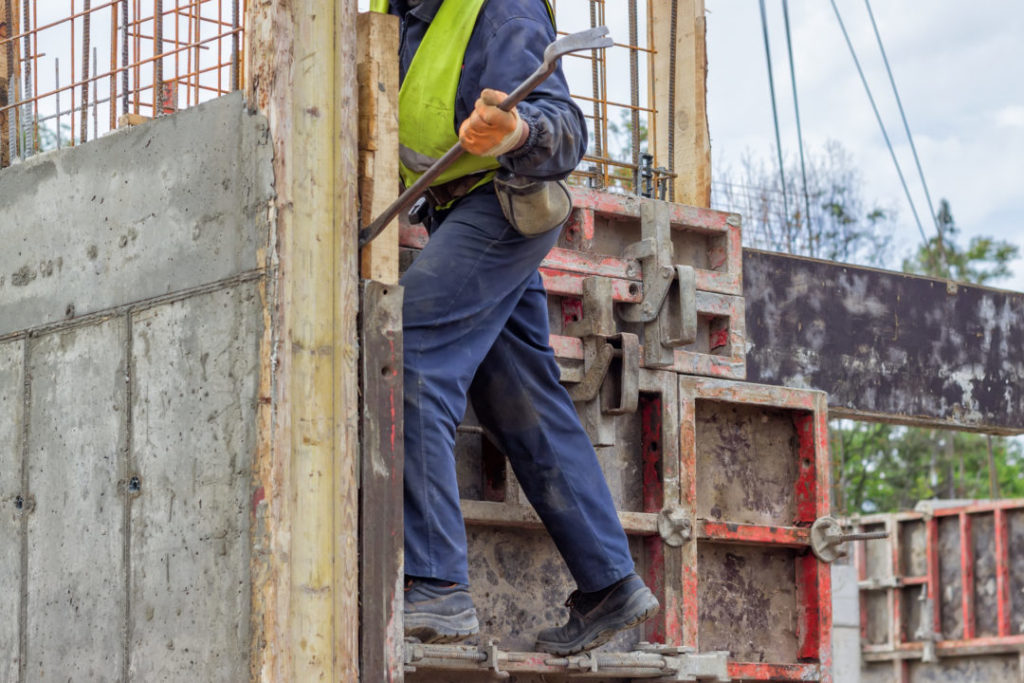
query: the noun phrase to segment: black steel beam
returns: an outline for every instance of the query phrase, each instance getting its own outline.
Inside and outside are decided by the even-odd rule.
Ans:
[[[831,415],[1011,434],[1024,432],[1024,293],[950,283],[943,280],[747,249],[742,256],[746,313],[748,381],[827,391]]]

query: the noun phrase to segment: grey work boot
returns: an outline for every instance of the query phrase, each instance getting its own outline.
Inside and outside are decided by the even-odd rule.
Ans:
[[[546,629],[538,634],[536,646],[538,650],[558,655],[569,655],[595,648],[605,643],[618,632],[636,626],[653,616],[659,608],[658,600],[638,576],[633,573],[604,590],[592,593],[584,593],[578,590],[573,592],[565,603],[570,609],[569,620],[564,626]]]
[[[454,583],[449,585],[437,580],[407,577],[404,598],[404,636],[417,638],[424,643],[449,643],[462,640],[479,632],[479,625],[474,605],[466,585]]]

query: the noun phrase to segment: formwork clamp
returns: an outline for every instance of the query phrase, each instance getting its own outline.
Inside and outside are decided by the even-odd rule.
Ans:
[[[584,345],[584,375],[582,380],[570,389],[570,396],[574,402],[588,402],[597,399],[615,361],[619,361],[616,376],[618,398],[609,397],[611,392],[607,392],[601,406],[601,412],[607,414],[623,414],[635,412],[638,406],[639,392],[640,347],[638,337],[631,333],[616,333],[613,317],[611,280],[599,277],[589,277],[583,280],[582,315],[580,320],[566,324],[565,331],[567,335],[580,337]]]
[[[644,200],[641,206],[642,239],[626,247],[623,254],[625,258],[639,260],[642,266],[643,282],[643,299],[638,303],[620,304],[619,316],[628,323],[643,324],[645,365],[653,367],[662,367],[674,364],[674,349],[694,343],[697,337],[696,277],[693,266],[674,264],[674,247],[671,239],[670,204],[657,200]]]
[[[666,682],[675,681],[713,681],[717,683],[723,683],[731,680],[728,671],[728,651],[715,651],[698,653],[694,647],[669,645],[644,641],[638,644],[638,651],[647,654],[657,654],[664,658],[666,669],[674,672],[654,680]]]

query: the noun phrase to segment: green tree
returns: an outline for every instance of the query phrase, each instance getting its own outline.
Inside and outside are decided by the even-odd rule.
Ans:
[[[973,236],[965,248],[959,245],[957,239],[961,232],[953,218],[949,203],[946,199],[941,199],[937,213],[938,233],[920,246],[914,255],[903,261],[903,271],[945,278],[961,282],[984,284],[1011,276],[1009,265],[1019,254],[1019,248],[1011,243],[984,236]]]
[[[992,455],[996,467],[997,491],[992,491],[989,478],[988,436],[971,433],[924,429],[877,423],[862,423],[843,420],[832,423],[830,431],[835,493],[834,506],[838,513],[849,515],[910,509],[918,500],[937,498],[959,498],[1024,497],[1024,449],[1019,442],[1001,437],[991,437]]]

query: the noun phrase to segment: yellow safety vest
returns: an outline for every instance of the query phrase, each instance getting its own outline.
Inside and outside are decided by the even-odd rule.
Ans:
[[[406,186],[412,185],[433,161],[444,155],[459,139],[454,127],[456,96],[466,50],[480,11],[486,0],[460,0],[456,2],[443,2],[420,44],[405,76],[399,94],[399,129],[401,152],[400,174]],[[496,158],[465,154],[435,180],[431,185],[439,185],[468,175],[498,169],[499,164]],[[384,13],[388,11],[388,0],[371,0],[371,10]],[[474,189],[491,180],[494,176],[492,171],[474,185]],[[550,4],[545,0],[553,25],[554,17]],[[408,166],[407,161],[416,165],[415,169]]]

